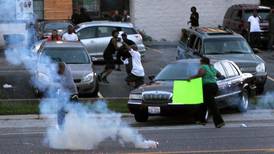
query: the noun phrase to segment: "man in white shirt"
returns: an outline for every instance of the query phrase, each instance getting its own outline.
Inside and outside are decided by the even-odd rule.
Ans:
[[[260,36],[261,29],[260,26],[260,18],[258,16],[257,10],[254,10],[253,13],[253,15],[248,18],[248,22],[250,23],[250,38],[251,46],[253,47],[257,47],[259,46],[260,38],[259,40]]]
[[[63,33],[62,40],[65,41],[79,41],[79,40],[78,36],[74,33],[74,29],[72,25],[69,25],[68,28],[68,32],[64,34]]]
[[[141,55],[138,51],[138,48],[134,45],[130,47],[126,44],[125,43],[123,44],[127,47],[127,51],[130,53],[131,57],[123,61],[125,63],[123,64],[131,65],[133,65],[132,66],[131,70],[126,79],[126,81],[130,84],[134,84],[134,88],[137,88],[143,84],[144,84],[144,78],[145,74],[143,66],[141,60]],[[127,64],[130,62],[131,62],[131,64]]]

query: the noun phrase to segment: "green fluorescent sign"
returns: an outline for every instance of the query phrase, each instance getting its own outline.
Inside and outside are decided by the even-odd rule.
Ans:
[[[201,78],[197,78],[190,81],[174,81],[173,90],[173,100],[172,104],[177,105],[192,105],[199,104],[203,103],[203,93],[202,84],[202,80]]]

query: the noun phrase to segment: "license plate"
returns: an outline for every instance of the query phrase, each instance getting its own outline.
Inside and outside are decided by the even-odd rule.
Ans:
[[[151,114],[160,114],[160,107],[148,107],[148,113]]]

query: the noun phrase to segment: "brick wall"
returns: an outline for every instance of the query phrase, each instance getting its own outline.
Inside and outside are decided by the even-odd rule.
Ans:
[[[138,29],[144,30],[147,34],[151,36],[156,40],[160,40],[164,39],[170,41],[175,41],[179,39],[180,35],[181,28],[185,27],[189,27],[186,22],[189,21],[190,11],[190,6],[196,6],[198,11],[200,15],[200,26],[213,26],[222,25],[223,18],[226,11],[231,5],[236,4],[248,3],[255,4],[259,4],[261,0],[131,0],[130,3],[132,20],[135,25]]]
[[[51,20],[66,19],[70,19],[70,18],[72,14],[72,0],[44,0],[44,19],[47,20]]]

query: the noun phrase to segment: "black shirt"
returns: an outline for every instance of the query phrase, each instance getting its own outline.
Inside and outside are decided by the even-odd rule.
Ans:
[[[129,39],[124,39],[126,40],[122,40],[129,46],[136,45],[135,42]]]
[[[196,27],[200,26],[199,25],[199,16],[198,12],[193,12],[190,17],[191,26]]]

